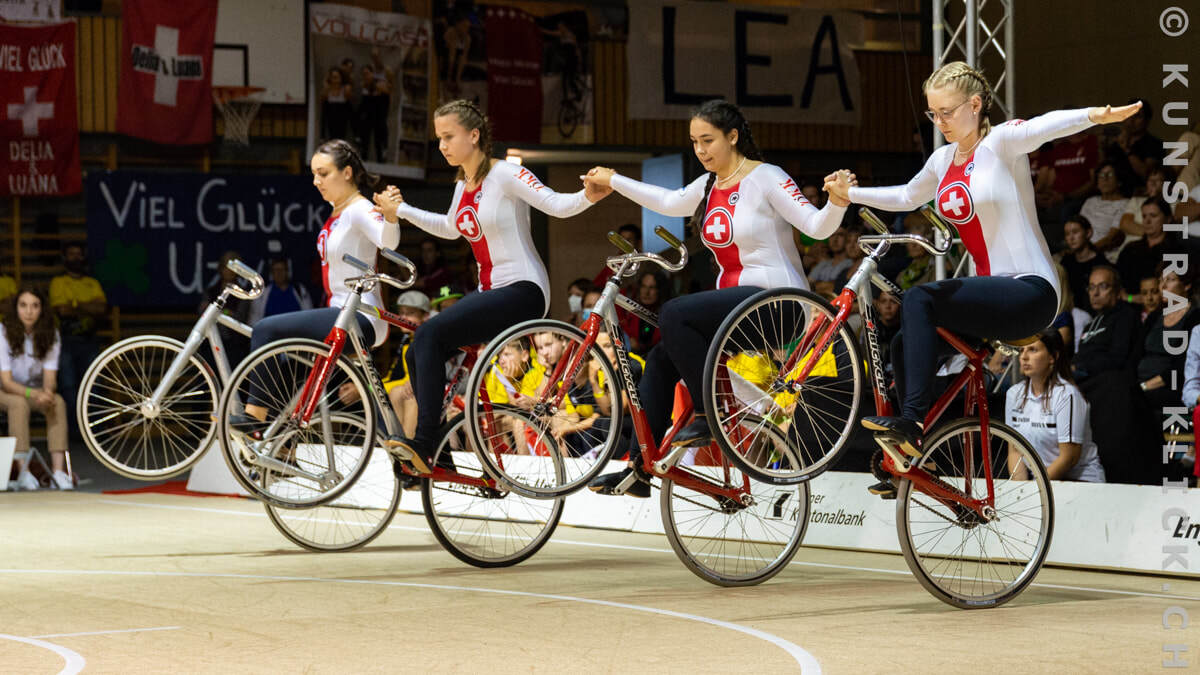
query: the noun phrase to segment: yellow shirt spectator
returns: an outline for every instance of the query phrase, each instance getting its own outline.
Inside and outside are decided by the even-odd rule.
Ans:
[[[92,302],[107,302],[106,296],[97,279],[88,276],[74,277],[70,275],[60,275],[51,280],[49,298],[51,307],[65,306],[73,307]],[[95,332],[95,320],[93,316],[82,315],[77,317],[63,318],[60,322],[60,328],[63,335],[89,335]]]

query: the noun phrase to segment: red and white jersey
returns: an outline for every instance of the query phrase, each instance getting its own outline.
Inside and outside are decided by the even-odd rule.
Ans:
[[[395,248],[399,243],[399,226],[388,224],[380,213],[373,211],[373,203],[363,197],[346,206],[341,213],[328,219],[318,235],[317,246],[321,261],[322,279],[329,307],[342,307],[352,292],[344,281],[348,278],[360,275],[361,271],[343,261],[343,255],[348,254],[368,264],[376,266],[378,248]],[[369,317],[375,332],[374,346],[379,346],[387,340],[388,324],[376,314]],[[362,295],[363,304],[384,307],[376,288]]]
[[[425,211],[404,203],[397,209],[397,215],[435,236],[446,239],[467,238],[479,268],[480,291],[504,287],[520,281],[533,281],[543,290],[548,312],[550,295],[548,275],[532,241],[530,230],[530,205],[552,217],[567,218],[586,210],[591,204],[582,190],[570,194],[558,193],[546,186],[528,169],[505,161],[496,161],[483,181],[475,190],[467,191],[463,181],[457,181],[451,210],[444,214]]]
[[[852,202],[893,211],[908,211],[932,200],[938,212],[957,229],[972,259],[973,273],[978,276],[1037,276],[1044,279],[1061,295],[1058,277],[1037,218],[1034,191],[1027,154],[1048,141],[1073,134],[1091,126],[1086,109],[1052,112],[1027,121],[1011,120],[993,129],[962,164],[955,166],[953,162],[957,144],[943,146],[934,152],[919,174],[906,185],[880,188],[851,187],[850,195]]]
[[[753,169],[735,185],[710,191],[704,219],[699,234],[705,246],[713,252],[720,269],[716,288],[741,286],[809,288],[799,253],[793,241],[791,231],[793,227],[816,239],[827,239],[840,225],[846,208],[829,203],[821,210],[816,209],[802,194],[799,186],[779,166],[763,163]],[[691,216],[703,198],[709,174],[704,174],[684,188],[672,190],[639,182],[617,174],[611,179],[614,190],[646,208],[668,216]]]

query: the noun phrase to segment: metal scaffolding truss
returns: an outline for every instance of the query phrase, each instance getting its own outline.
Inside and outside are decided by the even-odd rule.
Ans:
[[[1012,117],[1014,109],[1014,0],[933,0],[932,25],[932,41],[935,69],[947,62],[960,60],[985,73],[992,85],[994,110],[1002,116],[1002,121]]]

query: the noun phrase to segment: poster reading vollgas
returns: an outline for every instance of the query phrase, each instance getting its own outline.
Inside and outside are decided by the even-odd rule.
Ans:
[[[322,140],[339,138],[351,141],[360,151],[367,169],[384,175],[419,179],[424,177],[430,124],[429,115],[431,21],[398,13],[377,12],[343,5],[319,3],[309,6],[310,80],[308,144],[310,154]]]

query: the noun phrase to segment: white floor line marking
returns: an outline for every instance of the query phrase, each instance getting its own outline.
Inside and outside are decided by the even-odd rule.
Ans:
[[[147,571],[95,570],[40,570],[0,569],[1,574],[95,575],[122,576],[150,576],[188,578],[214,578],[271,581],[306,582],[388,586],[436,590],[459,591],[525,597],[548,600],[556,600],[631,610],[697,622],[738,632],[770,643],[780,648],[793,658],[805,674],[820,675],[822,671],[818,661],[809,653],[798,645],[770,633],[738,624],[699,615],[625,603],[555,594],[548,594],[511,590],[408,582],[266,575],[223,573],[155,572]],[[34,643],[33,639],[0,635],[20,641]]]
[[[180,626],[168,626],[161,627],[96,631],[70,633],[29,636],[32,638],[39,639],[50,638],[69,637],[99,635],[156,631],[177,630],[183,628]]]
[[[5,634],[0,634],[0,640],[9,640],[28,644],[52,651],[64,659],[65,663],[64,667],[59,671],[59,675],[74,675],[82,671],[86,664],[86,660],[76,652],[65,647],[34,638],[29,638]]]
[[[1035,582],[1030,586],[1044,588],[1176,600],[1200,602],[1200,597],[1147,592],[1065,585]],[[267,517],[265,513],[254,513],[242,511],[171,505],[140,503],[100,498],[100,502],[126,506],[180,510],[191,510],[240,516]],[[548,543],[655,553],[675,555],[673,549],[567,540],[552,537]],[[828,563],[823,563],[792,560],[790,565],[868,572],[892,575],[911,576],[911,571]],[[388,529],[397,529],[407,531],[428,532],[428,528],[391,524]],[[652,536],[664,536],[650,533],[631,533]],[[895,555],[881,552],[882,555]],[[411,512],[403,512],[414,516]]]

